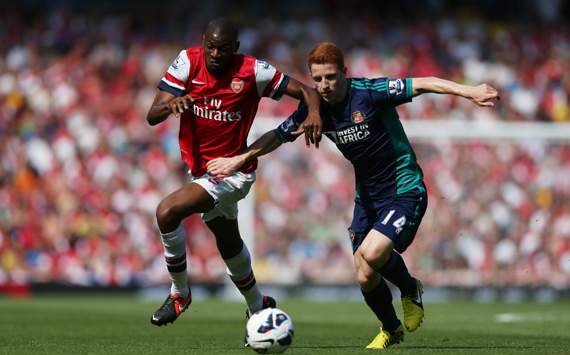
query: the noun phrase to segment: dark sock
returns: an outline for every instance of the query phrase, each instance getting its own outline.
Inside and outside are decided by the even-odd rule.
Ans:
[[[373,290],[368,292],[361,290],[367,304],[372,310],[381,322],[384,329],[392,333],[401,323],[397,317],[392,302],[392,295],[390,290],[385,281],[382,279],[379,285]]]
[[[400,289],[402,296],[405,296],[413,293],[416,289],[416,281],[410,274],[400,254],[392,250],[390,257],[386,263],[377,270],[380,274]]]

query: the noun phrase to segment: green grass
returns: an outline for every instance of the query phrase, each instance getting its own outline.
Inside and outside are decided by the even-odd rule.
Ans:
[[[16,300],[0,298],[0,354],[254,354],[241,346],[244,330],[243,305],[213,300],[194,303],[188,311],[174,325],[158,328],[150,325],[149,316],[160,302],[141,302],[135,297],[99,296],[70,296],[66,295]],[[570,354],[570,302],[549,304],[484,304],[462,303],[426,305],[427,317],[422,327],[414,333],[408,333],[404,342],[387,350],[394,354]],[[280,306],[290,314],[294,321],[296,336],[288,354],[344,354],[371,353],[363,348],[377,334],[377,322],[363,303],[316,303],[297,300],[283,301]],[[502,313],[512,313],[527,320],[521,322],[498,323],[495,316]]]

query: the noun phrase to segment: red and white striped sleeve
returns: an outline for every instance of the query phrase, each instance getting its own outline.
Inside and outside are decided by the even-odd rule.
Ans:
[[[287,76],[268,63],[260,60],[256,59],[254,67],[256,81],[257,91],[260,97],[269,97],[275,100],[279,100],[284,93],[289,80]]]
[[[179,53],[177,57],[169,67],[161,80],[158,86],[159,89],[169,92],[176,96],[182,96],[185,92],[186,84],[189,76],[190,66],[191,64],[189,58],[185,49]]]

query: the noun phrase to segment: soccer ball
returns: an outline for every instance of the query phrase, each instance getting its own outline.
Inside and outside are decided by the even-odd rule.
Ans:
[[[255,351],[259,353],[282,353],[291,345],[294,334],[294,330],[291,317],[281,310],[276,308],[267,308],[253,314],[248,321],[246,327],[246,340],[249,346]]]

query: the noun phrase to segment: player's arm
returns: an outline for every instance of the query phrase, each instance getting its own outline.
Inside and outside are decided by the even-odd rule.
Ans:
[[[238,155],[231,157],[222,157],[211,160],[207,164],[207,168],[208,174],[218,177],[226,176],[233,173],[246,163],[251,160],[272,152],[284,143],[293,141],[304,131],[299,131],[299,127],[305,122],[308,115],[307,107],[301,103],[299,109],[291,115],[275,129],[267,132],[253,143],[243,152]]]
[[[241,154],[230,157],[224,157],[213,159],[207,163],[207,168],[208,174],[218,177],[221,177],[229,175],[235,172],[246,163],[251,160],[269,153],[278,148],[283,142],[278,137],[274,129],[267,132],[258,139]]]
[[[308,147],[312,142],[317,148],[319,147],[319,143],[322,137],[322,120],[320,116],[320,98],[315,89],[311,88],[304,84],[293,78],[289,77],[289,81],[284,93],[289,96],[305,102],[308,108],[308,116],[295,133],[298,134],[305,133],[305,142]]]
[[[170,114],[173,114],[177,117],[183,112],[190,109],[192,106],[194,101],[190,95],[186,95],[181,97],[177,97],[172,93],[160,89],[156,94],[153,102],[147,114],[147,122],[152,126],[160,123],[167,119]]]
[[[412,78],[412,96],[417,96],[426,93],[451,94],[464,97],[472,101],[479,106],[490,107],[494,106],[493,100],[500,99],[498,92],[495,88],[487,84],[481,84],[476,86],[464,85],[451,81],[435,77],[424,77],[420,78]]]
[[[186,50],[181,50],[177,57],[169,67],[162,78],[158,86],[158,91],[155,96],[154,100],[147,114],[147,122],[151,125],[155,125],[160,123],[167,119],[170,114],[174,114],[177,118],[183,112],[192,108],[194,101],[191,96],[186,94],[186,82],[188,79],[190,63]]]

